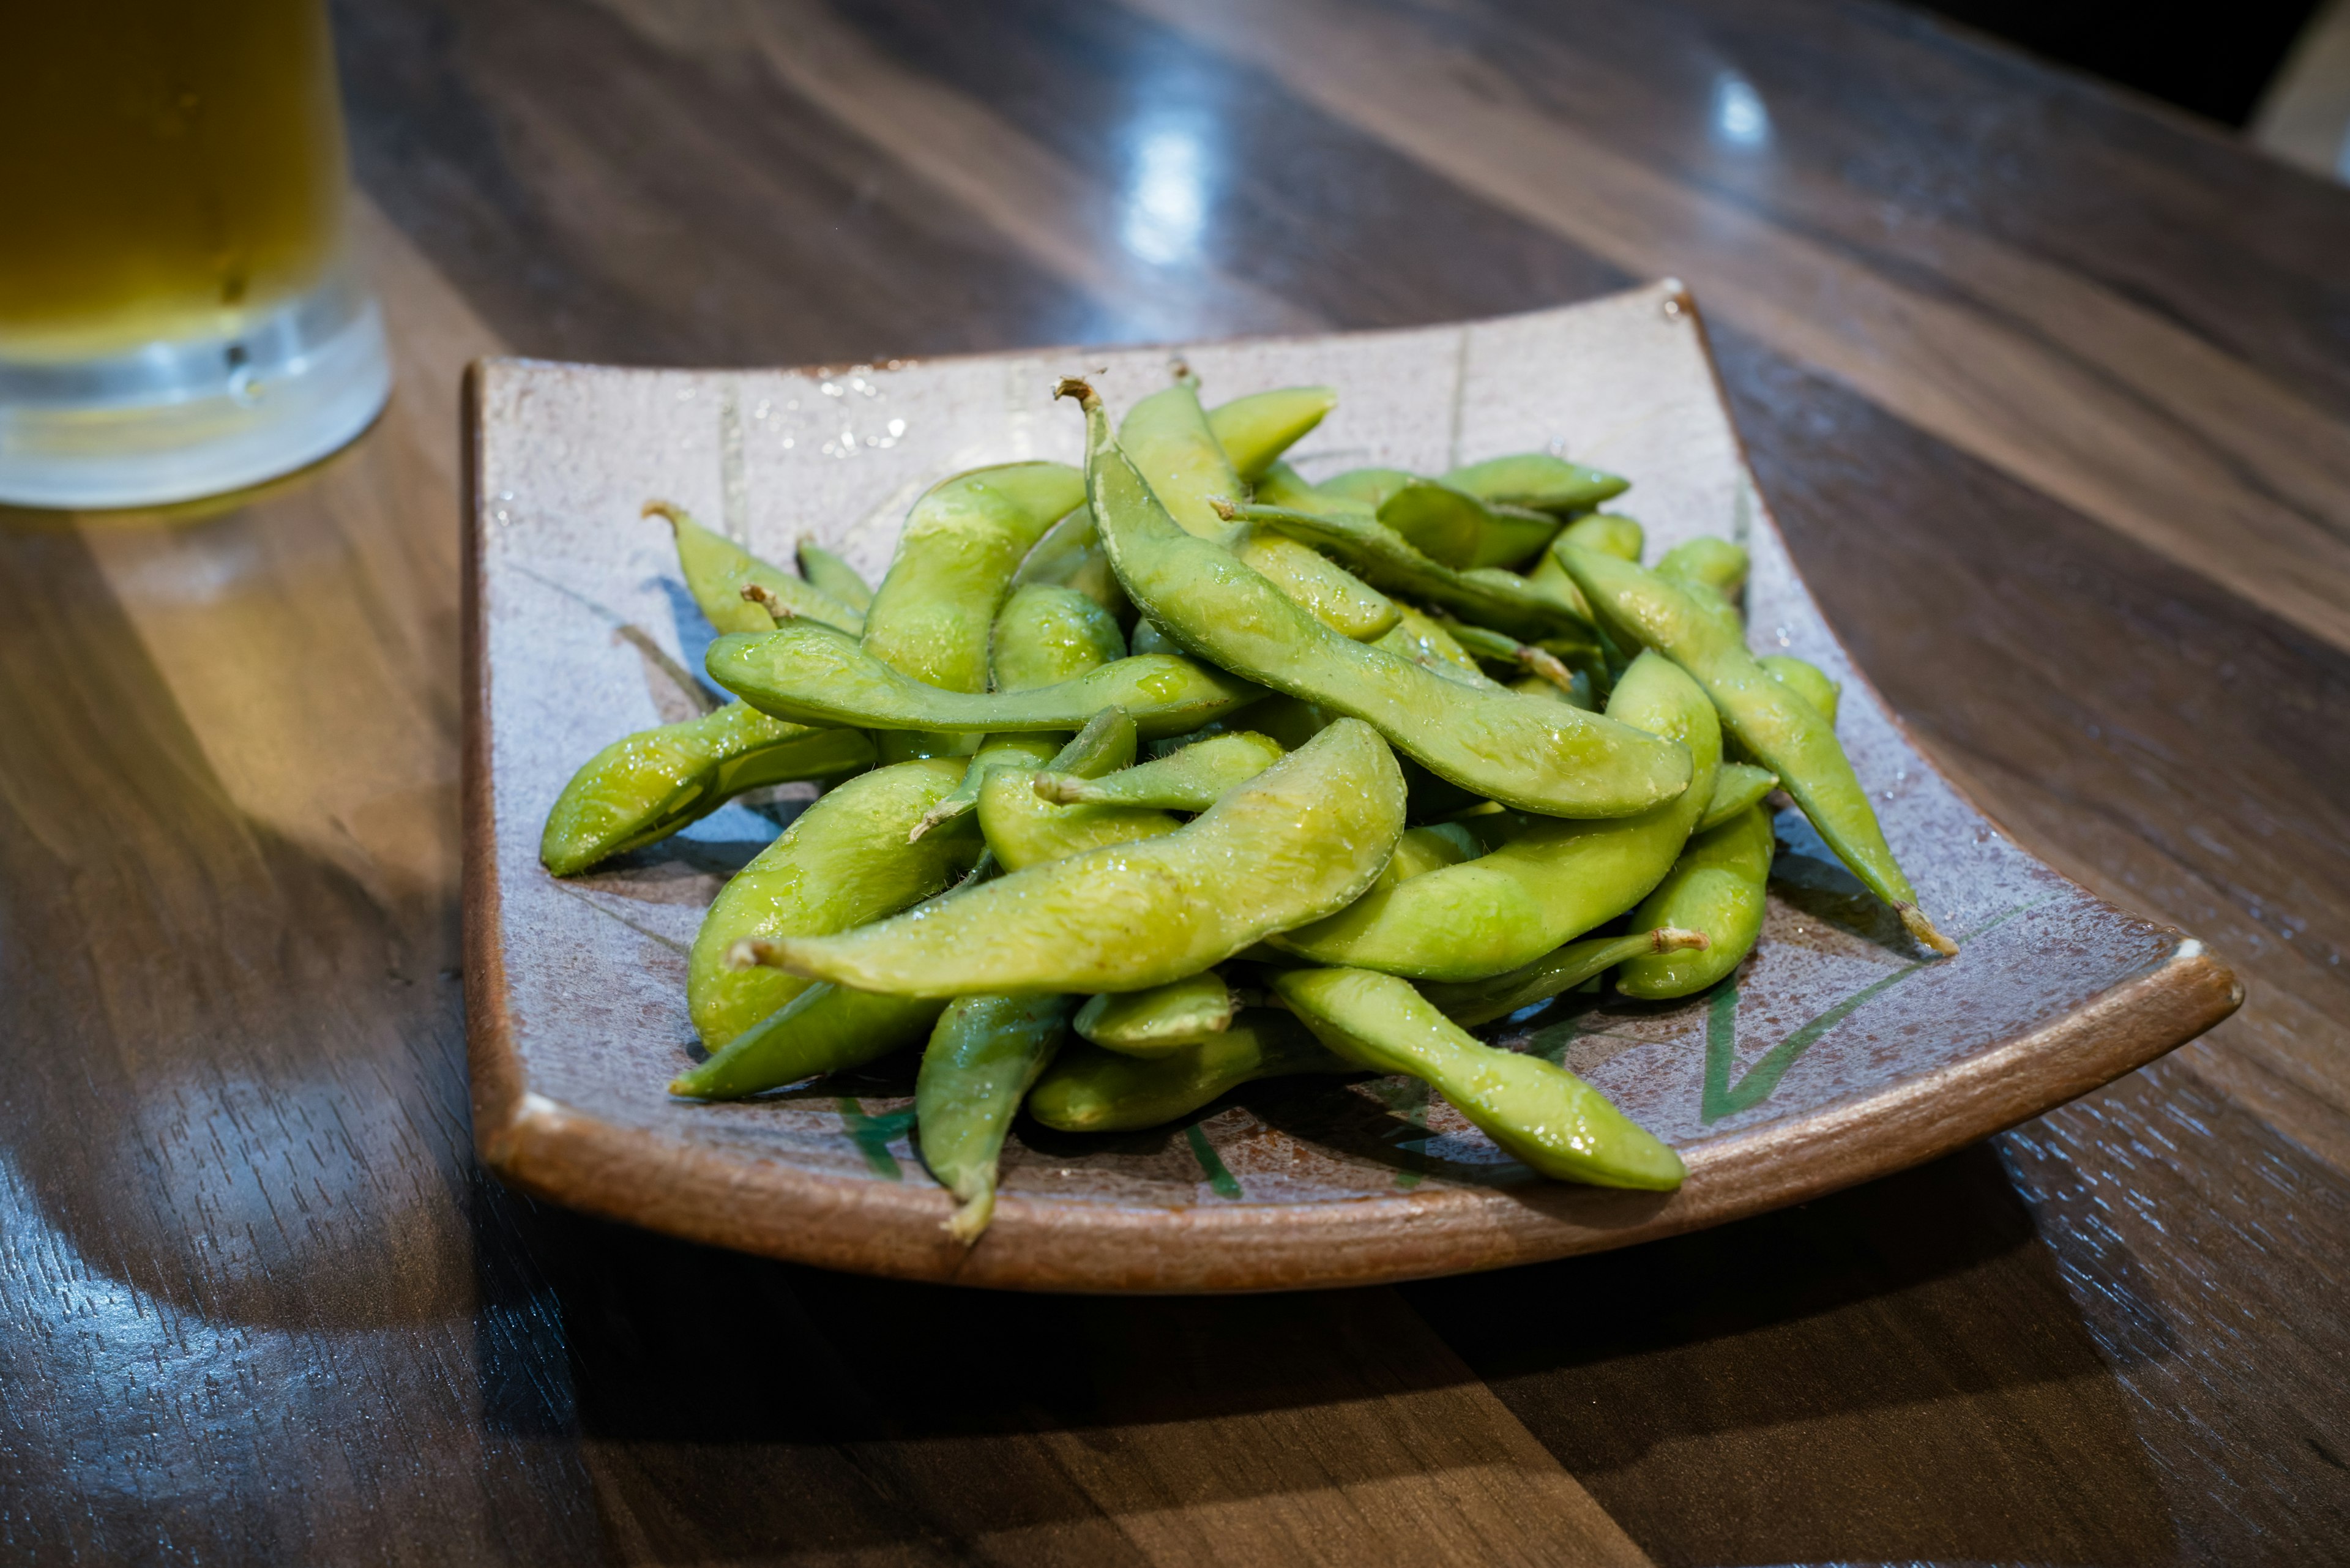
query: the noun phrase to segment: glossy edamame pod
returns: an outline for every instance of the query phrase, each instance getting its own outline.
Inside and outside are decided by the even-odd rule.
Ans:
[[[1613,514],[1595,514],[1572,520],[1559,535],[1560,539],[1627,561],[1638,563],[1645,549],[1645,528],[1635,519]]]
[[[1456,644],[1481,659],[1511,664],[1550,685],[1579,707],[1591,707],[1588,675],[1580,676],[1551,651],[1482,627],[1453,621],[1445,626]],[[1512,690],[1522,689],[1513,682]]]
[[[1042,1124],[1063,1133],[1105,1133],[1158,1127],[1182,1118],[1243,1084],[1263,1077],[1305,1074],[1354,1074],[1361,1069],[1331,1053],[1290,1014],[1274,1009],[1249,1008],[1238,1015],[1227,1029],[1180,1051],[1149,1059],[1076,1044],[1066,1047],[1028,1096],[1027,1111]]]
[[[1562,636],[1588,640],[1591,626],[1565,598],[1546,593],[1529,579],[1495,570],[1457,571],[1429,557],[1377,518],[1336,509],[1314,513],[1268,505],[1225,504],[1219,513],[1262,528],[1273,528],[1341,556],[1357,576],[1385,592],[1440,606],[1475,622],[1529,638]]]
[[[1169,514],[1184,530],[1202,538],[1221,538],[1225,529],[1211,502],[1239,499],[1246,488],[1213,433],[1198,400],[1195,382],[1180,378],[1175,383],[1137,402],[1119,425],[1118,442]]]
[[[1203,812],[1225,794],[1257,775],[1286,753],[1279,742],[1254,732],[1240,731],[1208,737],[1160,758],[1094,778],[1048,772],[1035,775],[1033,789],[1044,800],[1056,804],[1147,807],[1164,811]]]
[[[1507,455],[1458,467],[1442,476],[1443,482],[1485,500],[1560,514],[1591,509],[1630,488],[1623,478],[1542,452]]]
[[[954,999],[941,1012],[923,1053],[915,1094],[916,1127],[921,1159],[961,1206],[943,1226],[956,1241],[970,1244],[986,1230],[994,1210],[1002,1145],[1022,1101],[1058,1050],[1066,1033],[1074,999],[1057,995],[1026,996],[971,995]]]
[[[793,622],[759,636],[729,635],[713,640],[704,662],[711,678],[766,712],[797,722],[883,730],[978,733],[1073,730],[1106,707],[1118,706],[1131,714],[1146,737],[1183,732],[1238,710],[1263,696],[1261,690],[1186,658],[1164,655],[1134,656],[1104,666],[1076,680],[1023,692],[955,692],[921,683],[868,657],[853,640],[813,623]]]
[[[1703,832],[1718,826],[1751,806],[1758,805],[1779,783],[1776,774],[1750,763],[1724,762],[1717,775],[1712,797],[1695,831]]]
[[[542,835],[541,861],[558,877],[576,874],[611,856],[665,838],[747,790],[786,782],[834,776],[871,765],[875,753],[870,739],[859,730],[809,727],[775,720],[737,701],[697,718],[638,732],[601,749],[571,777],[550,810]]]
[[[1595,938],[1570,943],[1530,965],[1488,980],[1460,983],[1426,982],[1418,986],[1422,995],[1458,1024],[1472,1028],[1551,999],[1585,984],[1609,969],[1644,956],[1704,949],[1710,940],[1703,931],[1670,927],[1636,930],[1625,936]]]
[[[1371,1071],[1405,1074],[1427,1082],[1505,1151],[1545,1176],[1611,1187],[1671,1191],[1687,1174],[1679,1157],[1574,1075],[1544,1058],[1488,1046],[1471,1037],[1402,979],[1357,969],[1303,969],[1275,973],[1269,981],[1274,992],[1333,1053]]]
[[[991,776],[982,784],[978,811],[981,829],[997,866],[1013,870],[1114,843],[1174,831],[1177,820],[1162,812],[1055,806],[1040,799],[1033,786],[1034,774],[1008,769]],[[1131,765],[1137,747],[1134,723],[1120,710],[1109,709],[1097,715],[1049,761],[1049,767],[1075,777],[1094,778]]]
[[[1077,1034],[1105,1049],[1143,1058],[1169,1055],[1228,1029],[1240,1006],[1237,998],[1222,975],[1211,970],[1146,991],[1097,995],[1087,1000],[1076,1016],[1074,1026]]]
[[[1085,398],[1088,420],[1088,484],[1105,544],[1130,598],[1164,630],[1228,670],[1243,670],[1278,691],[1372,723],[1401,751],[1466,791],[1529,809],[1559,814],[1627,815],[1679,793],[1688,786],[1690,762],[1682,748],[1578,711],[1508,693],[1468,691],[1409,661],[1333,633],[1225,549],[1178,529],[1113,441],[1098,400],[1085,384],[1064,382],[1064,391]]]
[[[1125,639],[1113,617],[1082,591],[1065,586],[1031,583],[1014,588],[999,612],[990,639],[989,659],[993,689],[1002,691],[1034,690],[1076,678],[1128,656]]]
[[[1071,587],[1095,600],[1123,626],[1132,619],[1132,611],[1102,549],[1089,507],[1078,507],[1056,524],[1036,543],[1014,576],[1014,587],[1036,583]]]
[[[1498,691],[1503,689],[1485,674],[1476,659],[1452,635],[1446,626],[1408,606],[1399,605],[1399,623],[1372,645],[1473,689]]]
[[[1628,910],[1666,875],[1711,796],[1721,749],[1719,723],[1702,691],[1662,657],[1642,656],[1618,682],[1608,710],[1617,720],[1683,744],[1694,760],[1694,781],[1682,794],[1634,817],[1588,823],[1534,816],[1479,818],[1464,825],[1483,837],[1491,823],[1496,846],[1477,858],[1388,887],[1374,887],[1359,902],[1320,922],[1273,936],[1270,945],[1318,963],[1369,969],[1422,979],[1461,981],[1498,974],[1529,963],[1566,940]]]
[[[1399,616],[1396,603],[1303,542],[1269,528],[1253,527],[1232,548],[1235,555],[1331,628],[1357,641],[1372,641],[1393,628]]]
[[[814,587],[861,614],[870,604],[874,592],[859,573],[841,556],[817,544],[811,538],[803,537],[795,552],[801,575]]]
[[[1712,535],[1700,535],[1672,547],[1659,562],[1656,570],[1686,584],[1705,586],[1727,603],[1737,604],[1750,568],[1750,555],[1742,545]]]
[[[983,845],[967,826],[909,842],[909,833],[920,816],[955,784],[963,768],[960,759],[931,759],[888,766],[852,779],[822,795],[723,888],[704,919],[688,960],[687,995],[691,1018],[703,1042],[714,1049],[783,1006],[806,982],[777,971],[730,970],[723,960],[741,937],[820,934],[845,929],[899,911],[941,890],[972,868]]]
[[[1951,955],[1957,949],[1918,907],[1915,893],[1893,856],[1867,798],[1834,734],[1833,724],[1814,704],[1764,670],[1742,643],[1700,608],[1684,587],[1638,566],[1563,543],[1553,547],[1595,607],[1640,641],[1669,655],[1704,686],[1729,729],[1762,764],[1774,771],[1829,846],[1862,882],[1891,904],[1913,936],[1936,951]]]
[[[1253,484],[1295,443],[1315,428],[1338,401],[1336,390],[1328,387],[1304,386],[1274,389],[1232,400],[1206,411],[1207,425],[1242,483]]]
[[[752,1023],[704,1062],[671,1081],[667,1092],[685,1097],[716,1100],[733,1099],[865,1064],[920,1040],[929,1033],[946,1004],[944,1001],[871,993],[816,983],[798,992],[775,1011]]]
[[[1125,656],[1125,643],[1114,619],[1092,599],[1066,587],[1031,583],[1015,588],[1000,612],[991,639],[990,659],[993,687],[998,692],[1032,690],[1074,679]],[[962,781],[913,830],[914,837],[974,809],[989,773],[1008,766],[1026,773],[1045,764],[1061,747],[1066,735],[1043,732],[986,736],[970,759]]]
[[[1840,686],[1816,666],[1798,658],[1786,655],[1764,655],[1756,661],[1773,678],[1805,699],[1833,725],[1836,719],[1840,704]]]
[[[1392,469],[1357,469],[1309,487],[1287,464],[1274,464],[1253,495],[1258,504],[1336,518],[1374,520],[1406,542],[1419,556],[1443,567],[1463,570],[1515,565],[1536,554],[1558,528],[1558,520],[1544,513],[1490,504],[1451,486]]]
[[[861,645],[869,658],[919,682],[955,693],[980,693],[987,689],[989,635],[1018,566],[1047,529],[1084,501],[1081,477],[1066,464],[1031,461],[972,470],[941,482],[918,498],[909,514],[890,565],[867,612]],[[881,740],[884,758],[971,752],[974,743],[961,732],[896,732]]]
[[[1142,990],[1201,971],[1279,931],[1344,907],[1379,874],[1404,825],[1404,786],[1394,758],[1375,731],[1358,722],[1341,721],[1174,833],[1031,866],[897,919],[839,936],[739,943],[736,957],[864,990],[941,997],[973,992],[1093,992]]]
[[[764,589],[772,605],[789,616],[816,620],[853,636],[863,630],[863,615],[795,575],[761,559],[724,537],[701,526],[683,508],[663,501],[647,501],[642,515],[661,517],[671,524],[687,589],[713,628],[722,632],[757,632],[773,627],[776,616],[760,603],[745,599],[743,589],[752,584]]]
[[[1641,957],[1626,963],[1617,977],[1623,994],[1649,1001],[1685,996],[1708,988],[1734,971],[1758,940],[1764,917],[1766,884],[1775,847],[1769,817],[1758,807],[1751,806],[1720,826],[1694,836],[1668,875],[1632,917],[1635,927],[1669,926],[1704,931],[1709,942],[1703,949]]]

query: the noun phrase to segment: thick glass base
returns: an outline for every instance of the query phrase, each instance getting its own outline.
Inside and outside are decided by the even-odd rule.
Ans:
[[[0,503],[39,507],[89,509],[151,505],[215,494],[270,479],[316,461],[347,443],[372,421],[388,397],[390,376],[380,312],[373,300],[340,274],[232,338],[160,344],[105,360],[61,364],[0,360]]]

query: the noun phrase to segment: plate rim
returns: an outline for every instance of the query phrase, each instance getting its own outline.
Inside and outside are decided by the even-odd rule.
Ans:
[[[1806,1116],[1701,1142],[1684,1150],[1690,1174],[1669,1196],[1546,1183],[1514,1189],[1452,1187],[1315,1203],[1235,1199],[1177,1207],[1003,1195],[984,1243],[964,1248],[942,1231],[954,1201],[935,1185],[834,1176],[607,1121],[531,1091],[507,1007],[494,832],[482,475],[484,377],[493,366],[530,365],[602,372],[705,373],[494,356],[471,362],[461,381],[463,732],[463,956],[471,1106],[477,1156],[507,1184],[566,1206],[704,1243],[794,1262],[911,1280],[1008,1289],[1099,1293],[1241,1293],[1394,1282],[1544,1261],[1684,1233],[1818,1197],[1932,1159],[2055,1108],[2187,1044],[2241,1005],[2242,983],[2204,944],[2162,921],[2145,922],[2174,938],[2168,953],[2038,1028],[2003,1038],[1960,1060]],[[1752,472],[1700,309],[1676,278],[1532,311],[1365,333],[1489,325],[1644,294],[1689,317],[1761,523],[1784,538]],[[1911,752],[1967,806],[2050,874],[2081,886],[2012,836],[1917,739],[1821,614],[1820,623]],[[893,369],[948,362],[1089,352],[1084,346],[1024,348],[874,360]],[[1349,333],[1284,334],[1221,338],[1227,344],[1309,342]]]

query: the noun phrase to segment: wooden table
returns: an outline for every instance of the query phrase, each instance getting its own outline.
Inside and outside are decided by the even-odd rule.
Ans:
[[[0,1557],[29,1562],[1592,1563],[2350,1561],[2350,198],[2172,116],[1878,5],[1513,0],[876,0],[876,4],[346,0],[338,9],[367,253],[400,355],[393,407],[350,452],[265,493],[160,520],[0,514]],[[1622,1253],[1396,1290],[1225,1301],[1014,1298],[875,1282],[699,1250],[527,1203],[484,1178],[471,1152],[458,976],[456,375],[486,351],[697,366],[841,360],[1018,345],[1413,323],[1544,306],[1669,273],[1702,299],[1762,479],[1834,621],[1929,746],[2026,843],[2102,892],[2212,941],[2251,986],[2239,1017],[2151,1069],[1963,1155],[1805,1208]]]

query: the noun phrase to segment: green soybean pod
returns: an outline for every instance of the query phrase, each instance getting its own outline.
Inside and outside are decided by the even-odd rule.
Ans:
[[[1032,461],[972,470],[944,480],[920,496],[910,509],[892,562],[866,615],[862,648],[873,659],[923,684],[959,693],[979,693],[987,687],[990,631],[1019,565],[1048,528],[1084,501],[1081,474],[1064,464]],[[884,758],[970,752],[974,744],[960,733],[893,732],[880,738]]]
[[[863,630],[863,615],[795,575],[761,559],[725,538],[700,525],[683,508],[659,500],[645,503],[641,514],[664,518],[671,525],[684,580],[691,597],[719,632],[755,632],[771,628],[776,617],[767,608],[744,597],[743,589],[753,585],[765,591],[772,603],[789,615],[818,621],[853,636]]]
[[[1786,655],[1765,655],[1756,661],[1776,680],[1803,697],[1833,725],[1840,707],[1840,686],[1817,667],[1801,659]]]
[[[1000,612],[991,639],[990,659],[994,689],[1001,691],[1033,690],[1076,678],[1126,655],[1125,643],[1114,619],[1093,600],[1071,587],[1031,583],[1015,588]],[[1046,763],[1065,742],[1067,736],[1047,732],[989,735],[969,760],[962,783],[915,826],[914,837],[974,809],[988,774],[998,767],[1029,771]]]
[[[1475,689],[1501,690],[1500,684],[1485,675],[1476,658],[1466,649],[1445,625],[1408,606],[1399,605],[1399,623],[1373,645],[1439,674]]]
[[[795,552],[801,576],[815,587],[861,614],[871,604],[873,590],[861,575],[841,556],[807,537],[802,538]]]
[[[1485,500],[1561,514],[1583,511],[1596,507],[1629,489],[1628,480],[1542,452],[1506,455],[1457,467],[1443,475],[1443,482]]]
[[[1636,930],[1628,935],[1589,939],[1570,943],[1523,968],[1482,981],[1458,983],[1425,982],[1419,986],[1421,995],[1462,1027],[1475,1027],[1548,1000],[1587,982],[1613,967],[1652,955],[1705,949],[1710,940],[1701,930],[1669,927]]]
[[[738,943],[734,957],[868,991],[944,997],[974,992],[1102,992],[1142,990],[1201,971],[1279,931],[1345,906],[1379,874],[1404,825],[1404,785],[1393,756],[1375,732],[1358,722],[1340,721],[1185,826],[1163,836],[1115,845],[1017,870],[898,918],[842,935]]]
[[[1701,949],[1640,957],[1626,963],[1617,977],[1617,988],[1626,995],[1650,1001],[1681,997],[1708,988],[1732,972],[1758,940],[1765,913],[1767,880],[1775,846],[1769,818],[1759,807],[1750,807],[1723,825],[1694,836],[1667,877],[1632,917],[1635,926],[1669,926],[1704,931],[1709,944]]]
[[[1232,548],[1235,555],[1331,628],[1356,641],[1372,641],[1394,627],[1400,614],[1395,602],[1303,542],[1269,528],[1253,526]]]
[[[1076,508],[1048,530],[1024,560],[1013,577],[1015,587],[1035,583],[1071,587],[1088,596],[1123,626],[1132,620],[1132,609],[1118,584],[1098,538],[1089,507]]]
[[[1291,1015],[1274,1009],[1250,1008],[1238,1014],[1227,1029],[1182,1050],[1149,1059],[1076,1043],[1066,1047],[1028,1096],[1027,1110],[1038,1122],[1059,1132],[1104,1133],[1155,1127],[1187,1116],[1239,1085],[1259,1078],[1303,1074],[1354,1074],[1361,1069],[1327,1050]]]
[[[1595,514],[1575,519],[1559,534],[1560,540],[1637,564],[1645,551],[1645,529],[1636,519],[1613,514]]]
[[[1682,587],[1634,566],[1563,542],[1553,548],[1601,615],[1624,626],[1637,639],[1669,655],[1704,686],[1731,733],[1782,781],[1826,842],[1862,882],[1894,907],[1912,936],[1939,953],[1954,954],[1956,948],[1918,908],[1914,891],[1884,838],[1881,826],[1825,714],[1761,666],[1740,640],[1706,615]]]
[[[1073,1023],[1076,1033],[1097,1046],[1138,1057],[1159,1057],[1197,1044],[1209,1036],[1227,1031],[1239,1009],[1238,999],[1222,975],[1211,969],[1147,991],[1091,996],[1080,1008]]]
[[[1054,1057],[1067,1031],[1072,1001],[1069,997],[973,995],[954,999],[944,1007],[926,1045],[918,1075],[915,1100],[917,1137],[923,1163],[960,1204],[944,1227],[956,1241],[969,1244],[985,1231],[994,1210],[1002,1145],[1022,1100]]]
[[[1681,795],[1637,816],[1592,822],[1498,815],[1462,823],[1471,832],[1493,834],[1494,846],[1480,857],[1396,884],[1375,886],[1356,904],[1317,923],[1276,933],[1270,945],[1316,963],[1376,970],[1424,980],[1466,981],[1507,971],[1534,961],[1570,939],[1629,910],[1667,874],[1711,797],[1720,751],[1720,727],[1706,696],[1686,675],[1659,656],[1645,655],[1629,669],[1610,700],[1610,712],[1624,722],[1685,744],[1694,762],[1695,780]]]
[[[1055,804],[1126,806],[1197,813],[1209,809],[1230,790],[1256,776],[1286,753],[1279,742],[1254,732],[1238,731],[1207,737],[1158,759],[1090,779],[1050,771],[1035,774],[1033,789],[1042,799]]]
[[[1120,707],[1131,714],[1146,737],[1188,732],[1261,699],[1263,691],[1187,658],[1169,655],[1132,655],[1071,680],[1020,692],[954,692],[915,680],[866,654],[855,641],[813,623],[790,622],[763,635],[728,635],[712,641],[704,663],[712,679],[766,713],[795,722],[882,730],[979,733],[1074,730],[1104,708]]]
[[[733,1099],[865,1064],[924,1038],[947,1003],[941,1000],[877,994],[817,983],[800,990],[774,1012],[756,1020],[703,1062],[669,1083],[668,1093],[685,1097],[712,1100]]]
[[[1659,559],[1656,570],[1688,585],[1703,585],[1726,602],[1736,604],[1750,570],[1750,556],[1744,547],[1716,536],[1701,535],[1679,544]]]
[[[1559,519],[1544,512],[1489,504],[1466,492],[1437,481],[1416,478],[1387,496],[1378,506],[1378,519],[1440,564],[1459,569],[1514,566],[1534,556],[1559,530]]]
[[[858,730],[806,727],[773,719],[738,701],[691,720],[634,733],[600,750],[568,780],[549,813],[542,835],[541,859],[557,876],[574,875],[608,857],[664,838],[748,790],[787,782],[834,776],[871,765],[875,753],[869,738]]]
[[[1472,1038],[1400,978],[1357,970],[1306,969],[1276,973],[1270,981],[1275,992],[1334,1054],[1375,1072],[1405,1074],[1427,1082],[1505,1151],[1545,1176],[1597,1185],[1652,1190],[1673,1190],[1687,1175],[1679,1155],[1625,1116],[1582,1079],[1543,1058],[1491,1047]]]
[[[1246,489],[1213,432],[1198,400],[1195,383],[1180,379],[1131,407],[1119,427],[1119,442],[1170,515],[1185,530],[1201,538],[1220,538],[1225,530],[1211,502],[1219,499],[1238,500]]]
[[[1328,387],[1305,386],[1274,389],[1232,400],[1207,411],[1207,425],[1241,482],[1253,484],[1293,445],[1317,426],[1337,402],[1337,393]]]
[[[822,795],[723,887],[706,915],[688,959],[687,995],[693,1023],[705,1044],[715,1049],[784,1005],[806,982],[777,971],[730,970],[723,961],[733,942],[743,937],[822,933],[846,929],[900,910],[943,889],[972,867],[983,844],[968,828],[908,842],[912,826],[959,780],[961,759],[929,759],[884,767],[848,781]]]
[[[982,787],[978,810],[980,826],[997,866],[1013,870],[1113,843],[1172,831],[1178,823],[1164,813],[1055,807],[1042,800],[1032,786],[1033,774],[1007,769],[987,779]],[[1130,765],[1136,753],[1135,726],[1120,710],[1105,710],[1049,761],[1051,769],[1079,778],[1097,777]]]
[[[1228,551],[1178,528],[1115,443],[1098,398],[1083,382],[1064,382],[1063,392],[1084,399],[1088,422],[1087,484],[1105,544],[1129,597],[1159,627],[1227,670],[1242,671],[1295,697],[1371,722],[1403,752],[1448,781],[1485,798],[1558,815],[1628,815],[1687,789],[1691,763],[1685,749],[1591,714],[1507,692],[1468,691],[1409,661],[1350,640],[1325,627]]]
[[[1698,822],[1697,832],[1713,829],[1750,807],[1759,805],[1779,783],[1775,774],[1749,763],[1725,762],[1717,775],[1713,794],[1703,817]]]

